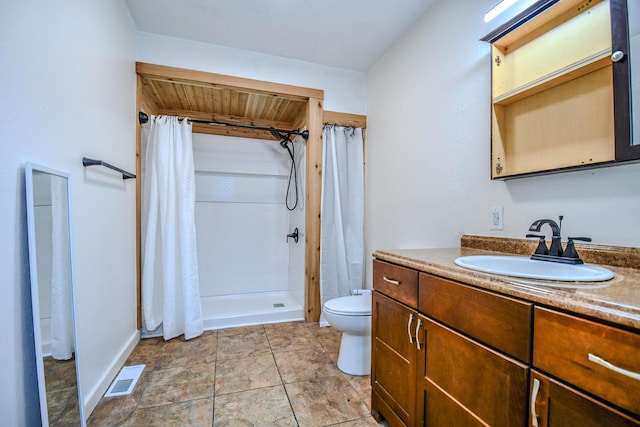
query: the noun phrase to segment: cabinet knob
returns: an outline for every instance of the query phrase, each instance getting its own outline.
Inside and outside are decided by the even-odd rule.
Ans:
[[[625,56],[624,52],[618,50],[614,52],[613,52],[611,56],[612,63],[613,62],[617,62],[621,61],[624,57]]]

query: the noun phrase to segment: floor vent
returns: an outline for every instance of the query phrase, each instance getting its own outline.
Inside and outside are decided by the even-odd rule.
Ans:
[[[285,307],[284,303],[274,303],[273,306],[275,308],[281,308]]]
[[[136,365],[132,366],[127,366],[123,367],[103,397],[109,397],[126,395],[131,394],[145,367],[145,365]]]

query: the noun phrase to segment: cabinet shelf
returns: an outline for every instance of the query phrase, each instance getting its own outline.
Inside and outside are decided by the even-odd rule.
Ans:
[[[493,104],[505,106],[522,99],[537,94],[546,90],[578,78],[592,72],[611,65],[611,49],[609,48],[595,54],[541,77],[529,83],[523,85],[493,98]]]

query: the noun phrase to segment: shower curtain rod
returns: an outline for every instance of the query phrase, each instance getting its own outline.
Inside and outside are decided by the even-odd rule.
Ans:
[[[187,119],[193,123],[197,123],[244,128],[268,131],[278,140],[287,139],[292,135],[300,135],[304,140],[308,140],[309,136],[309,131],[307,130],[302,131],[298,130],[286,130],[269,127],[265,127],[259,126],[225,122],[187,118]],[[139,112],[138,120],[140,124],[146,124],[149,120],[149,116],[143,112]]]

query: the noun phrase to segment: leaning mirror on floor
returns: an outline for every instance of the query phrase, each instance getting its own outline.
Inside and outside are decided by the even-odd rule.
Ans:
[[[43,426],[70,425],[85,425],[76,366],[77,362],[71,245],[70,221],[69,178],[67,173],[27,163],[25,170],[31,288],[35,346],[37,362],[40,408]]]

